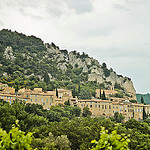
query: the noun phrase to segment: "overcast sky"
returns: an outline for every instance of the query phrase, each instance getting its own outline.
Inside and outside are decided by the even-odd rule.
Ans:
[[[108,67],[112,67],[117,73],[131,78],[134,84],[137,93],[150,93],[150,49],[149,51],[150,43],[150,0],[0,0],[0,29],[10,29],[13,31],[21,32],[27,35],[34,35],[49,43],[53,42],[62,49],[67,49],[68,51],[75,50],[86,53],[98,60],[102,65],[102,62],[106,62]]]

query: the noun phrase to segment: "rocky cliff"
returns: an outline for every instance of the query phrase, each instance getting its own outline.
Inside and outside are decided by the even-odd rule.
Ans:
[[[120,85],[119,86],[125,93],[130,95],[130,96],[135,98],[136,96],[136,91],[130,78],[126,77],[124,77],[121,75],[117,75],[115,71],[112,70],[114,69],[108,69],[105,63],[101,64],[95,59],[89,56],[83,52],[83,54],[78,53],[80,52],[74,51],[69,52],[66,50],[58,50],[60,49],[56,46],[52,46],[52,44],[46,44],[47,52],[53,54],[54,57],[52,59],[58,62],[57,67],[61,69],[64,73],[67,69],[66,65],[67,66],[69,64],[74,68],[80,68],[82,69],[82,73],[84,72],[88,73],[88,81],[94,81],[101,84],[103,83],[105,87],[106,88],[110,89],[112,88],[114,89],[116,85]]]
[[[60,86],[65,83],[62,82],[66,81],[67,88],[72,89],[73,85],[77,87],[80,83],[87,83],[87,81],[92,81],[95,85],[95,83],[99,83],[93,88],[98,88],[100,83],[103,88],[110,89],[118,89],[122,92],[131,96],[131,97],[135,97],[136,93],[135,89],[132,82],[130,78],[124,77],[121,75],[117,75],[113,69],[108,69],[105,63],[100,64],[97,60],[89,56],[83,52],[82,54],[74,50],[74,51],[69,52],[66,50],[62,50],[57,46],[53,43],[49,44],[48,43],[44,44],[42,40],[34,36],[27,36],[21,33],[14,32],[5,29],[0,31],[0,76],[5,84],[7,83],[15,87],[16,83],[22,86],[22,82],[18,80],[25,80],[29,79],[27,86],[32,87],[39,85],[39,81],[43,81],[47,83],[42,83],[45,87],[49,85],[50,89],[54,88],[57,86],[55,82],[52,88],[50,81],[61,81]],[[9,79],[4,77],[9,76]]]

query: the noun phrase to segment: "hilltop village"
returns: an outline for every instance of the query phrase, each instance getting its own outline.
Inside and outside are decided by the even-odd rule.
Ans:
[[[96,89],[96,96],[91,99],[78,99],[77,97],[73,98],[72,93],[72,91],[64,89],[56,89],[52,91],[48,91],[44,92],[43,93],[42,88],[35,88],[32,90],[23,88],[15,92],[15,88],[11,87],[10,87],[6,84],[4,84],[0,83],[0,99],[2,99],[7,102],[11,104],[14,100],[18,99],[24,101],[25,103],[38,104],[43,105],[44,110],[45,109],[50,110],[51,106],[62,105],[67,101],[69,101],[70,105],[74,106],[74,107],[78,106],[79,107],[83,110],[84,107],[88,107],[89,109],[92,113],[92,117],[97,117],[101,116],[110,117],[114,116],[115,111],[116,112],[120,113],[125,117],[125,121],[129,120],[129,119],[133,118],[137,120],[142,120],[143,118],[143,109],[145,109],[146,114],[149,115],[150,111],[150,105],[139,104],[136,100],[133,101],[137,103],[132,103],[128,97],[121,98],[113,97],[113,95],[118,92],[114,90],[104,90]],[[99,98],[100,92],[104,92],[107,100],[103,100]]]

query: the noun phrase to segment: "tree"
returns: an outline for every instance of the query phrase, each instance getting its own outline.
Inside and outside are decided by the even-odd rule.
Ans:
[[[31,146],[30,146],[32,139],[32,133],[30,132],[29,131],[26,135],[24,131],[19,130],[19,128],[14,125],[13,125],[12,129],[8,132],[10,133],[8,133],[4,130],[0,128],[0,149],[3,150],[18,150],[16,149],[21,150],[21,149],[24,150],[32,150]],[[18,125],[18,121],[16,121],[17,126]]]
[[[47,71],[45,71],[44,76],[44,82],[46,82],[46,85],[50,80],[49,76],[47,72]]]
[[[142,95],[141,98],[141,103],[144,104],[144,100]]]
[[[117,123],[121,123],[125,118],[122,114],[120,114],[117,112],[114,113],[114,118]]]
[[[103,93],[101,97],[103,99],[101,100],[106,100],[105,91],[103,89]]]
[[[120,135],[116,133],[118,132],[115,130],[111,132],[113,133],[109,134],[108,135],[108,130],[105,130],[104,126],[103,128],[102,126],[101,134],[100,138],[98,142],[95,140],[91,141],[91,143],[95,143],[96,145],[96,147],[91,150],[129,150],[128,145],[128,144],[130,141],[126,135],[124,134]]]
[[[82,89],[80,93],[79,94],[79,98],[82,99],[91,99],[91,94],[89,90],[87,89]]]
[[[65,101],[64,104],[70,106],[70,101],[68,100],[69,101]]]
[[[144,121],[147,117],[146,110],[145,112],[145,107],[143,105],[143,119]],[[144,100],[142,95],[141,98],[141,103],[144,104]]]
[[[58,91],[56,87],[56,95],[58,99]]]
[[[72,93],[73,98],[75,98],[76,90],[75,92],[75,88],[74,86]]]
[[[80,86],[80,85],[79,83],[78,88],[78,96],[81,91]]]
[[[102,98],[101,89],[100,87],[100,100]]]
[[[146,110],[145,112],[145,107],[143,105],[143,119],[144,121],[147,117]]]
[[[82,116],[85,117],[89,117],[93,114],[92,113],[89,109],[88,107],[84,107],[83,110]]]

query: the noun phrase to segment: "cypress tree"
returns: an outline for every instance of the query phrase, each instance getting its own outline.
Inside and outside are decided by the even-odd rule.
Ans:
[[[74,99],[75,97],[75,92],[76,94],[75,89],[76,88],[73,88],[72,95]]]
[[[46,82],[46,85],[50,80],[50,79],[48,74],[45,70],[44,77],[44,82]]]
[[[144,121],[147,117],[145,110],[145,107],[143,105],[143,119]]]
[[[102,100],[106,100],[105,91],[103,89]]]
[[[80,86],[80,85],[79,83],[78,88],[78,96],[81,91]]]
[[[58,99],[58,91],[56,87],[56,95]]]
[[[141,103],[144,104],[144,100],[142,95],[141,98]]]
[[[100,87],[100,100],[102,98],[101,89]]]

